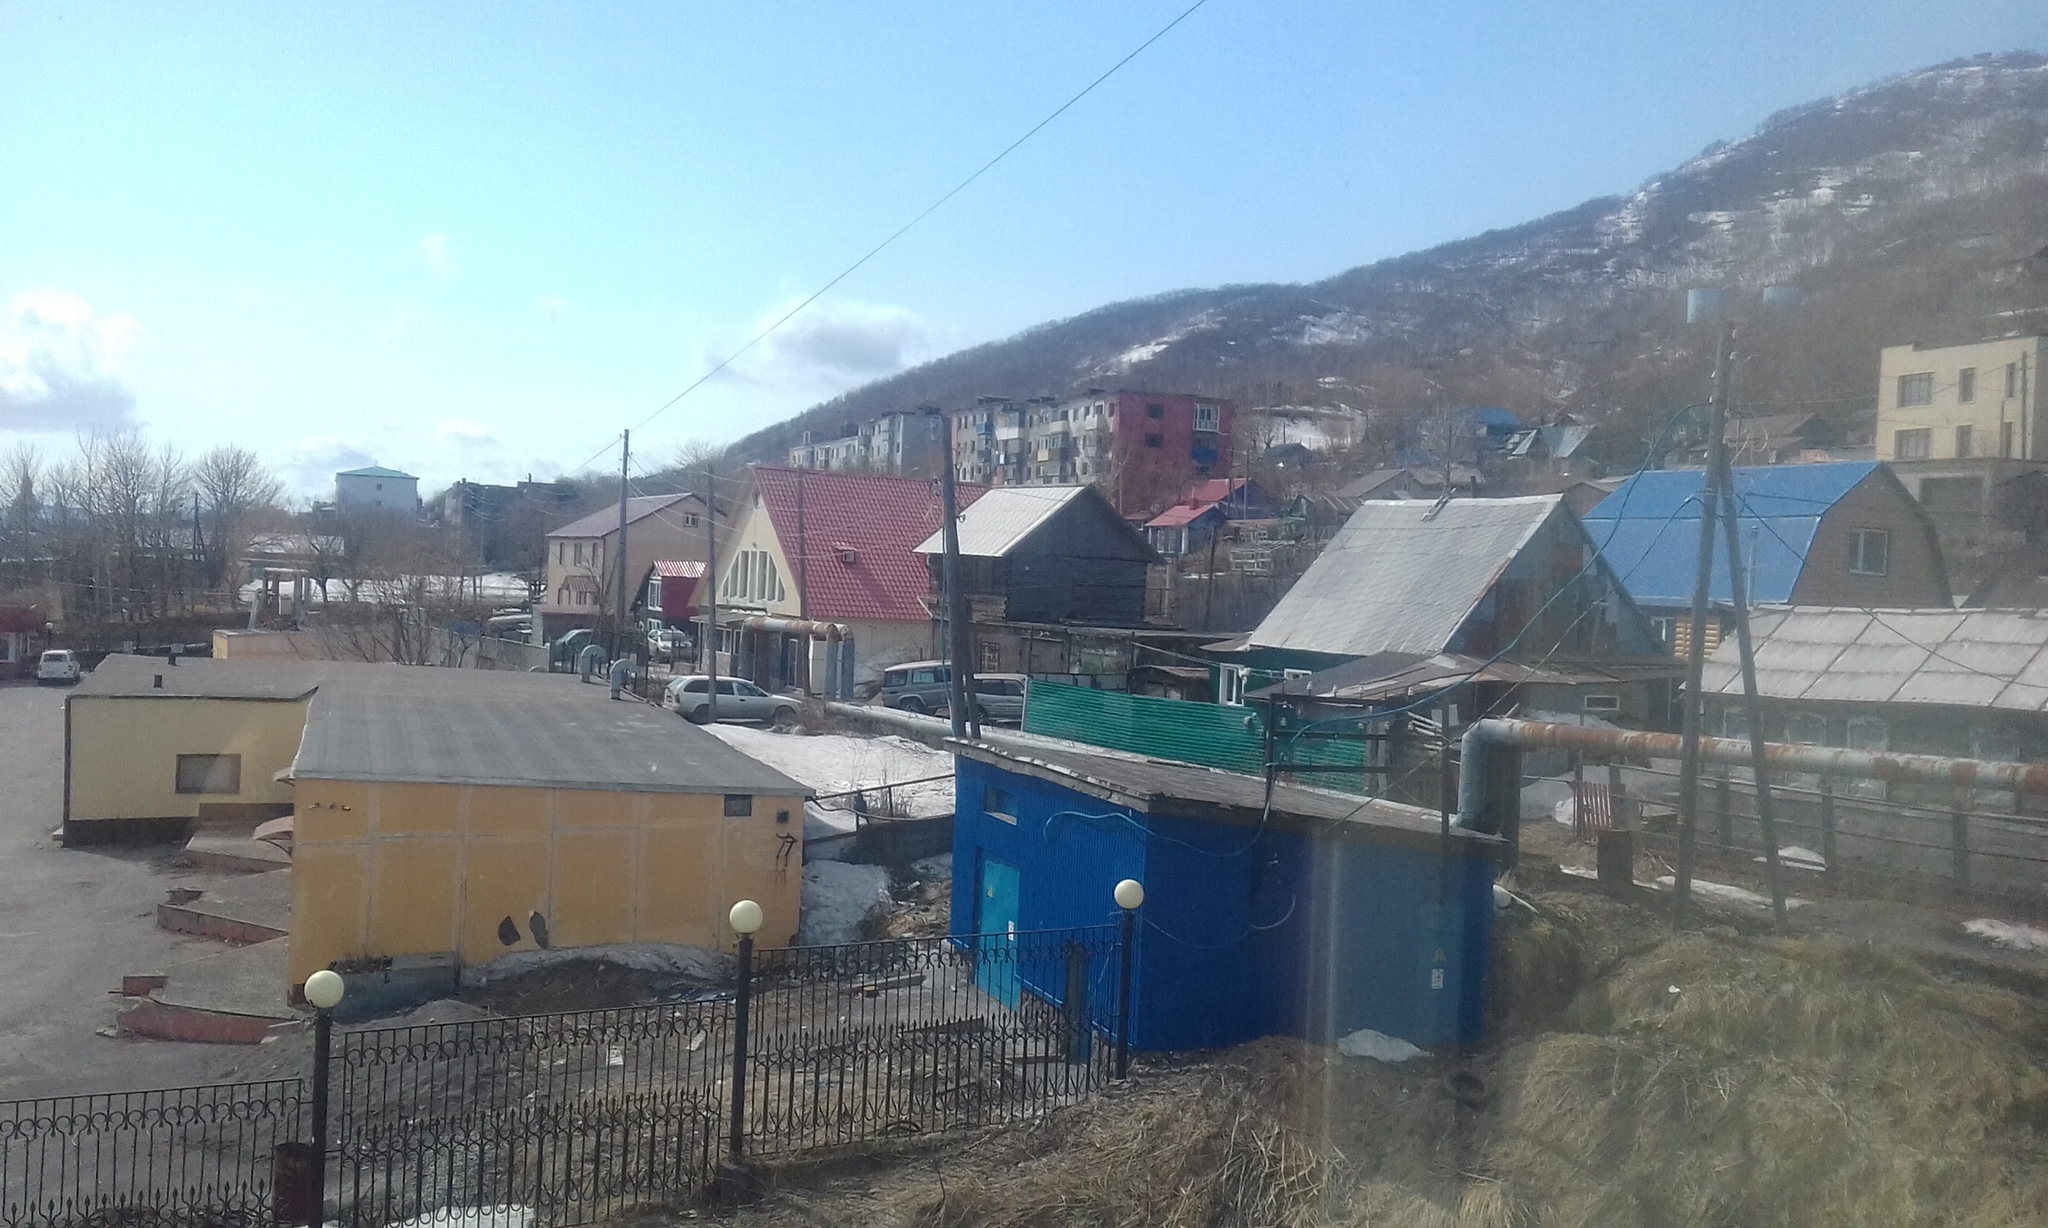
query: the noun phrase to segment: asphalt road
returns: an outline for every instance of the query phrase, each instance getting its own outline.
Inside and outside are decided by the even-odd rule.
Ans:
[[[120,1039],[95,1034],[114,1020],[119,980],[125,973],[170,972],[182,961],[217,951],[218,943],[156,929],[153,910],[169,888],[192,876],[169,865],[177,850],[169,845],[67,851],[52,835],[62,821],[63,689],[0,684],[0,1099],[186,1085],[228,1077],[254,1055],[246,1048]]]

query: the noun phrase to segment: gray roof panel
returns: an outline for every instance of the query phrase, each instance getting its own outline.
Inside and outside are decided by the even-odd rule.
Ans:
[[[1760,687],[1769,696],[1850,702],[1901,703],[2023,711],[2048,711],[2048,619],[2030,612],[1991,610],[1868,610],[1796,607],[1757,612],[1753,618]],[[1716,694],[1739,694],[1736,643],[1732,636],[1717,649],[1705,687]],[[1832,660],[1816,677],[1814,664],[1831,653]]]

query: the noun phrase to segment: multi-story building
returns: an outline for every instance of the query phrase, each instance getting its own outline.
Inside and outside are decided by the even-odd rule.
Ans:
[[[541,577],[542,594],[536,605],[545,638],[551,639],[574,627],[610,627],[618,582],[619,505],[614,505],[566,524],[547,534]],[[702,519],[706,504],[700,495],[690,492],[656,496],[635,496],[627,502],[628,525],[626,571],[630,598],[656,561],[704,561],[710,544]],[[718,520],[727,519],[722,508]]]
[[[418,477],[379,465],[335,473],[335,504],[345,508],[387,511],[408,516],[416,515],[419,509]]]
[[[902,476],[936,476],[943,461],[942,421],[935,415],[916,412],[892,412],[863,423],[847,425],[838,438],[820,440],[808,431],[802,443],[789,449],[788,463],[791,468],[881,473]]]
[[[999,486],[1089,483],[1099,486],[1123,516],[1148,516],[1177,500],[1194,483],[1229,469],[1234,406],[1231,401],[1189,395],[1091,389],[1084,395],[1062,400],[1046,396],[1021,402],[983,397],[974,408],[953,413],[953,458],[957,480]]]
[[[1988,574],[1999,531],[2009,519],[2008,482],[2048,461],[2048,391],[2041,378],[2042,361],[2048,357],[2048,336],[2034,335],[1946,347],[1892,346],[1880,351],[1876,451],[1934,519],[1953,580],[1966,592]]]

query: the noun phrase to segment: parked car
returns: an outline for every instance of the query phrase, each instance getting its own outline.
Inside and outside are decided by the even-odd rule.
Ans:
[[[789,697],[770,694],[748,680],[720,677],[717,681],[718,721],[757,721],[778,725],[794,722],[799,713],[798,703]],[[702,674],[676,677],[668,685],[665,702],[686,719],[701,724],[710,721],[710,679]]]
[[[1028,676],[1020,674],[977,674],[972,679],[975,695],[975,721],[980,724],[1022,724],[1028,688]]]
[[[52,649],[42,652],[37,667],[37,680],[39,685],[74,685],[81,679],[83,671],[79,660],[71,650]]]
[[[931,713],[945,709],[949,702],[950,669],[946,662],[933,660],[913,662],[888,667],[884,672],[878,695],[883,705],[913,713]]]
[[[688,656],[691,646],[689,637],[684,631],[674,628],[661,628],[648,632],[648,646],[650,654],[654,659],[672,662],[684,659]]]

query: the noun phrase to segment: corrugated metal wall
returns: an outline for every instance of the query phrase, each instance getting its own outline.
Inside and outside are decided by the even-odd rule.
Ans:
[[[1263,776],[1266,765],[1266,731],[1263,710],[1249,706],[1229,706],[1127,694],[1033,681],[1023,727],[1024,731],[1139,754]],[[1363,743],[1298,739],[1282,747],[1279,759],[1293,763],[1356,766],[1366,763]],[[1359,791],[1361,777],[1332,773],[1306,774],[1301,782],[1347,791]]]

